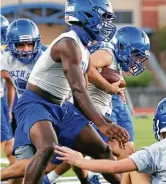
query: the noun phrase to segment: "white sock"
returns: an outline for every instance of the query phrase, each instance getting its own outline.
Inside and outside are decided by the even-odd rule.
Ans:
[[[59,176],[55,171],[51,171],[51,172],[47,174],[48,179],[51,184],[53,184]]]

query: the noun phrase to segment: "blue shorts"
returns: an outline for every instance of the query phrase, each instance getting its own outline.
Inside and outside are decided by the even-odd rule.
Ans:
[[[89,120],[84,117],[77,108],[73,107],[75,106],[69,102],[66,103],[62,106],[57,105],[49,102],[45,99],[35,93],[31,92],[33,91],[26,90],[20,99],[19,99],[17,104],[15,108],[15,116],[17,123],[17,127],[15,135],[15,139],[14,150],[19,146],[23,146],[27,144],[32,144],[30,138],[30,130],[33,125],[37,122],[39,122],[45,120],[52,122],[54,128],[58,137],[58,143],[64,146],[71,147],[76,138],[84,127],[89,124]]]
[[[9,140],[13,138],[12,130],[9,116],[9,111],[7,101],[6,96],[5,96],[1,98],[1,142]]]
[[[114,122],[121,126],[127,130],[130,136],[130,140],[129,141],[133,142],[134,140],[134,128],[131,114],[127,104],[126,104],[122,101],[120,96],[118,95],[113,95],[112,98],[112,113],[111,115],[107,114],[106,113],[106,117],[110,119]]]

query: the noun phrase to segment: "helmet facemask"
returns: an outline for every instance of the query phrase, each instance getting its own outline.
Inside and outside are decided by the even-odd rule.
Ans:
[[[31,40],[21,41],[17,42],[19,41],[12,41],[9,43],[8,43],[10,51],[14,57],[20,61],[21,62],[25,64],[31,63],[34,58],[36,57],[36,53],[38,53],[38,51],[40,48],[40,39],[33,39],[33,41]],[[29,51],[21,51],[16,48],[21,45],[24,44],[22,45],[28,44],[26,45],[31,44],[33,45],[33,49]]]
[[[149,51],[146,51],[144,52],[138,49],[133,48],[130,44],[126,47],[121,44],[119,44],[119,51],[118,55],[120,56],[120,63],[122,67],[122,68],[125,72],[129,72],[134,76],[136,76],[140,74],[145,70],[144,63],[149,57],[150,54]]]
[[[97,36],[98,34],[97,38],[98,37],[97,41],[102,41],[109,42],[112,38],[114,35],[116,31],[116,27],[112,22],[115,18],[115,14],[113,13],[108,12],[102,8],[97,6],[92,9],[97,13],[98,17],[98,22],[95,26],[95,27],[91,29]]]
[[[13,57],[17,59],[24,64],[28,64],[32,62],[38,57],[35,57],[39,54],[40,54],[41,49],[40,36],[39,31],[35,23],[28,19],[17,19],[10,24],[7,31],[7,46],[9,51]],[[31,48],[34,48],[31,51],[30,46],[31,44]],[[24,44],[30,44],[29,46]],[[19,48],[18,50],[18,46],[20,46]]]

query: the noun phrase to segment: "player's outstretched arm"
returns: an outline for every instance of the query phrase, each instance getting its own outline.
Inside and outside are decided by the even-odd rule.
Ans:
[[[95,172],[104,173],[121,173],[133,171],[137,170],[137,167],[135,163],[132,159],[128,158],[119,161],[103,160],[105,159],[99,160],[87,160],[79,156],[78,152],[66,147],[62,147],[56,146],[56,148],[55,152],[62,157],[57,157],[57,159],[65,161],[72,165],[74,165],[81,168]]]

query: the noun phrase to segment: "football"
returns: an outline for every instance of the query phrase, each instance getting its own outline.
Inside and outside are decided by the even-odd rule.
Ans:
[[[103,66],[101,73],[102,76],[111,84],[119,81],[121,78],[120,72],[117,71],[110,68],[104,67]],[[126,84],[125,80],[122,79],[120,84],[119,87],[119,88],[123,88],[127,85]]]
[[[111,83],[111,84],[116,82],[120,80],[121,77],[120,72],[114,70],[110,68],[104,67],[103,66],[101,73],[102,76],[110,83]]]

